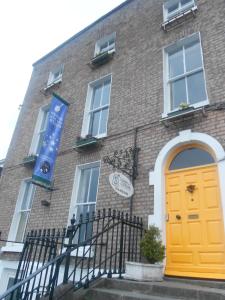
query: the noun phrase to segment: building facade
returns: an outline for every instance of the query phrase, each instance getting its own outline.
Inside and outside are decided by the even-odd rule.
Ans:
[[[31,229],[65,227],[72,216],[108,207],[126,212],[130,212],[130,199],[118,195],[110,186],[108,177],[114,169],[102,159],[116,151],[137,147],[141,149],[138,154],[138,175],[134,182],[134,195],[132,201],[133,214],[142,217],[145,224],[156,224],[161,230],[166,249],[165,274],[169,275],[219,279],[225,279],[225,239],[224,235],[225,199],[224,181],[225,177],[224,80],[225,57],[224,52],[225,5],[223,0],[128,0],[36,62],[9,150],[5,162],[0,184],[0,231],[4,240],[22,242],[26,232]],[[34,157],[39,153],[46,127],[52,92],[57,93],[70,104],[64,127],[54,175],[54,188],[50,191],[31,184]],[[22,244],[8,242],[2,244],[1,252],[0,277],[15,271],[17,258],[13,255],[21,251]]]

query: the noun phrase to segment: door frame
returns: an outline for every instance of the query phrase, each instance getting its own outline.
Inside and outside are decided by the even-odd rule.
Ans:
[[[183,130],[185,131],[180,131],[178,136],[170,140],[161,150],[158,155],[155,163],[154,170],[150,170],[149,175],[149,185],[154,185],[154,211],[152,215],[149,215],[148,220],[149,225],[155,224],[161,230],[162,234],[162,238],[166,247],[166,223],[165,200],[166,195],[165,190],[165,167],[167,163],[170,156],[176,149],[189,144],[194,144],[202,146],[208,149],[215,159],[216,165],[217,163],[219,182],[219,186],[221,198],[222,215],[225,225],[225,185],[222,183],[225,182],[225,152],[221,144],[214,138],[207,134],[203,133],[193,132],[190,130]],[[166,261],[163,263],[166,264]]]

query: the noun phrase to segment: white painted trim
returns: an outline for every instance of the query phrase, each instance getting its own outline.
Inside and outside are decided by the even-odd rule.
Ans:
[[[155,163],[154,170],[155,171],[151,170],[149,174],[149,184],[154,186],[154,211],[153,215],[149,215],[148,222],[149,225],[154,224],[159,227],[162,232],[163,241],[166,245],[166,224],[165,217],[166,219],[165,208],[165,165],[170,154],[176,148],[186,144],[195,143],[209,147],[213,152],[217,163],[218,169],[220,189],[221,199],[221,203],[223,215],[224,223],[225,225],[225,184],[224,186],[225,178],[225,152],[223,148],[219,142],[214,138],[207,134],[195,132],[193,132],[190,130],[185,130],[180,132],[179,131],[179,136],[175,137],[166,144],[159,153]]]
[[[88,86],[87,95],[86,99],[84,112],[83,117],[82,127],[81,132],[81,137],[83,137],[83,138],[89,133],[90,115],[90,110],[93,93],[93,90],[95,86],[102,83],[108,79],[110,79],[111,81],[110,86],[109,97],[108,112],[108,116],[109,118],[110,102],[111,96],[112,78],[112,73],[110,73],[96,80],[89,83]],[[100,135],[94,136],[97,138],[102,138],[107,136],[108,119],[107,117],[107,122],[106,133]]]
[[[19,244],[17,243],[7,242],[6,246],[2,247],[1,250],[3,252],[11,252],[18,253],[22,252],[24,244],[23,243]]]
[[[15,277],[18,264],[18,261],[14,261],[0,260],[0,295],[2,294],[6,291],[8,283],[10,277]]]

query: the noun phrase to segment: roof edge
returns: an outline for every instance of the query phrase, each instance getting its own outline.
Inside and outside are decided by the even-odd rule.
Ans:
[[[80,36],[98,23],[114,13],[131,2],[136,1],[134,0],[126,0],[126,1],[122,3],[118,6],[113,9],[104,15],[99,18],[95,21],[83,29],[67,40],[45,55],[32,64],[33,68],[34,67],[39,63],[60,49],[64,47],[64,46]]]

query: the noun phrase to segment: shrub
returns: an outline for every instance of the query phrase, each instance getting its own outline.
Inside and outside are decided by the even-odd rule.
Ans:
[[[152,224],[146,232],[140,244],[141,253],[147,260],[150,264],[155,264],[155,263],[163,261],[163,260],[165,256],[165,248],[163,244],[162,243],[161,236],[159,228],[153,225]]]

